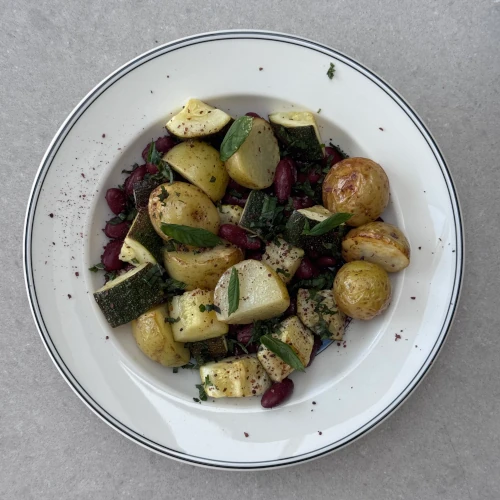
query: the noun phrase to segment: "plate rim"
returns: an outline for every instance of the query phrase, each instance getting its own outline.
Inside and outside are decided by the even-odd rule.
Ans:
[[[158,46],[128,61],[99,82],[73,109],[56,132],[41,161],[30,192],[23,231],[23,271],[30,309],[40,337],[50,357],[64,380],[91,411],[112,428],[135,443],[151,451],[182,462],[209,468],[231,470],[259,470],[286,467],[315,459],[341,449],[370,432],[392,415],[411,395],[423,380],[439,355],[451,329],[458,305],[463,284],[464,258],[463,218],[457,191],[445,158],[436,141],[420,117],[401,95],[381,77],[355,59],[331,47],[303,37],[273,31],[251,30],[223,30],[191,35]],[[30,260],[32,226],[43,181],[59,148],[74,125],[92,103],[119,79],[135,69],[141,60],[147,62],[154,53],[161,55],[177,48],[232,38],[283,42],[318,51],[335,58],[340,59],[372,81],[395,101],[417,128],[433,153],[440,168],[450,197],[456,235],[456,250],[455,273],[452,294],[447,313],[436,341],[427,358],[414,377],[400,394],[376,416],[348,436],[337,442],[295,457],[254,462],[228,462],[197,457],[168,448],[140,435],[119,421],[92,398],[73,375],[58,352],[43,321],[43,316],[37,306],[33,272]]]

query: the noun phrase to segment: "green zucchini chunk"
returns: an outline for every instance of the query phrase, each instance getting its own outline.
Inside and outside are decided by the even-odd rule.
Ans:
[[[145,263],[110,281],[93,294],[96,301],[108,322],[113,328],[132,321],[153,307],[161,303],[164,299],[163,289],[160,285],[162,281],[162,272],[160,267],[149,263]]]
[[[133,191],[135,206],[137,210],[148,206],[150,193],[157,187],[164,182],[150,177],[150,178],[144,180],[135,184]]]
[[[141,208],[138,212],[131,227],[128,232],[121,250],[119,259],[137,266],[141,264],[148,263],[155,264],[162,261],[162,253],[163,241],[156,231],[151,223],[147,208]]]
[[[286,112],[282,113],[276,113],[269,115],[269,121],[278,140],[287,151],[291,155],[298,160],[306,162],[313,162],[320,161],[324,158],[323,146],[317,125],[314,116],[311,112]]]
[[[187,344],[191,354],[198,364],[204,364],[207,362],[223,358],[227,355],[228,349],[227,341],[225,336],[217,337]]]
[[[243,228],[257,235],[265,240],[271,239],[278,227],[278,220],[280,216],[280,209],[276,198],[267,194],[260,190],[254,190],[249,193],[248,198],[242,213],[239,224]]]

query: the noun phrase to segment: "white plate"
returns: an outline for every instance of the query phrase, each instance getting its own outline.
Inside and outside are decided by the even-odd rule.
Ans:
[[[268,468],[301,462],[338,449],[371,430],[404,401],[426,373],[443,345],[456,307],[462,276],[462,228],[456,194],[442,155],[426,127],[403,99],[374,73],[334,49],[292,36],[266,32],[232,31],[193,36],[161,46],[134,59],[105,79],[81,101],[56,134],[41,164],[29,202],[25,233],[25,270],[30,302],[40,335],[58,369],[80,398],[101,418],[128,438],[160,454],[195,464],[234,469]],[[291,108],[317,111],[323,139],[340,145],[349,155],[370,157],[386,168],[391,184],[391,203],[383,218],[398,225],[408,236],[413,251],[410,268],[391,277],[395,296],[388,312],[372,322],[353,322],[346,337],[346,347],[334,345],[321,354],[306,374],[294,374],[295,392],[287,404],[271,411],[261,409],[259,398],[194,403],[199,374],[183,369],[177,374],[148,360],[136,347],[128,326],[110,330],[95,304],[91,293],[101,285],[102,277],[87,271],[98,260],[105,240],[101,227],[110,214],[103,197],[106,189],[124,181],[121,170],[140,160],[141,151],[151,138],[161,136],[168,115],[179,110],[188,97],[197,97],[238,116],[250,110],[262,114]],[[331,61],[335,63],[336,72],[332,81],[325,75]]]

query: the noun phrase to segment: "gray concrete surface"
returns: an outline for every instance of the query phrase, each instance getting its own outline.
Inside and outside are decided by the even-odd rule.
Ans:
[[[144,1],[0,0],[0,208],[0,262],[0,497],[7,499],[233,499],[406,499],[495,500],[500,498],[500,302],[499,298],[500,170],[500,0],[414,1],[391,0],[286,2],[277,0],[262,2],[248,0]],[[340,452],[304,465],[278,471],[235,473],[197,469],[157,456],[126,440],[95,417],[71,391],[52,364],[36,332],[27,304],[22,273],[21,243],[25,208],[34,175],[45,149],[62,121],[86,92],[120,64],[160,43],[190,34],[226,28],[260,28],[295,33],[334,46],[365,63],[398,88],[428,124],[447,157],[461,198],[466,228],[466,275],[461,302],[451,336],[431,373],[403,408],[368,436]]]

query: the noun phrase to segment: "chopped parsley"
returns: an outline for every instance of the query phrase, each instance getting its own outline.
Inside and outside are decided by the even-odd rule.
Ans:
[[[330,63],[330,66],[326,74],[330,80],[333,79],[335,72],[335,65],[332,63]]]

